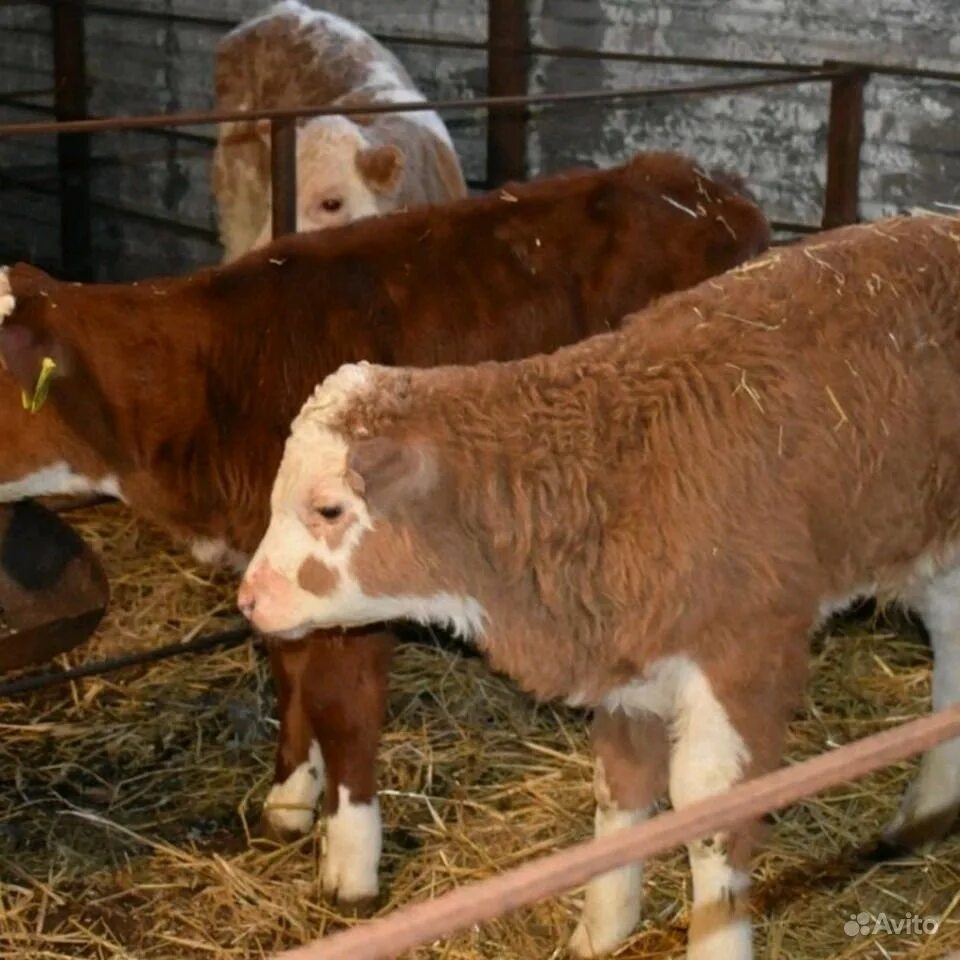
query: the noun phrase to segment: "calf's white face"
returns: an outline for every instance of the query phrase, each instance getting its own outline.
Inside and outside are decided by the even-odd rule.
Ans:
[[[398,147],[392,145],[374,146],[365,139],[361,127],[344,117],[331,116],[314,119],[297,130],[297,231],[301,232],[336,227],[359,219],[392,211],[398,206],[397,196],[404,165],[404,156]],[[271,225],[269,220],[255,246],[260,247],[271,240]],[[269,127],[263,129],[269,142]]]
[[[364,534],[372,528],[369,512],[356,483],[349,483],[347,468],[347,446],[343,439],[328,431],[306,430],[289,438],[271,498],[270,525],[249,566],[238,596],[239,606],[256,628],[268,634],[293,638],[325,625],[372,622],[377,616],[367,615],[362,592],[350,572],[350,560]]]
[[[486,614],[475,599],[451,587],[456,581],[430,549],[429,536],[417,521],[421,506],[436,495],[438,473],[434,456],[422,447],[385,437],[349,441],[325,425],[324,416],[343,407],[352,391],[365,386],[365,365],[346,365],[326,380],[294,423],[271,495],[271,523],[248,567],[238,595],[238,607],[262,633],[293,639],[320,628],[352,627],[399,619],[442,624],[469,638],[481,632]]]

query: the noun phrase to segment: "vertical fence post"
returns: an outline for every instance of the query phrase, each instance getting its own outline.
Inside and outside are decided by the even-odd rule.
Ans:
[[[88,133],[57,134],[57,149],[60,199],[61,273],[65,279],[85,281],[93,279],[89,169],[90,139]],[[87,114],[86,91],[84,0],[56,0],[52,5],[52,19],[55,85],[54,104],[57,121],[83,119]]]
[[[822,226],[828,228],[857,222],[859,214],[860,157],[864,131],[864,88],[869,75],[867,71],[850,67],[849,72],[831,81],[831,86],[827,157],[827,174]],[[825,61],[825,68],[846,67],[841,62]]]
[[[271,163],[271,187],[272,235],[274,239],[286,234],[296,232],[297,187],[296,156],[296,119],[274,119],[270,121]]]
[[[488,96],[526,95],[528,91],[528,63],[529,29],[527,0],[488,0]],[[487,185],[489,189],[507,180],[525,179],[527,168],[527,112],[525,106],[488,111],[487,140]]]

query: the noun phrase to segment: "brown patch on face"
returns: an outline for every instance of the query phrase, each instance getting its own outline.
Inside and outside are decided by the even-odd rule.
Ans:
[[[339,572],[312,557],[308,557],[301,566],[298,572],[297,582],[302,589],[316,596],[321,597],[329,595],[336,587],[340,578]]]

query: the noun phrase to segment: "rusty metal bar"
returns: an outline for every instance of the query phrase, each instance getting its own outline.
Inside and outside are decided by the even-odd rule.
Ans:
[[[490,97],[526,95],[528,88],[529,57],[522,51],[529,45],[529,24],[526,0],[488,0],[487,92]],[[523,105],[489,113],[487,125],[487,187],[493,188],[508,180],[524,180],[527,173],[527,111]]]
[[[272,234],[274,239],[282,235],[295,232],[297,223],[296,172],[296,121],[289,119],[272,119],[270,126],[271,162],[271,190]]]
[[[93,271],[92,258],[89,168],[90,147],[88,134],[83,132],[69,133],[62,128],[58,132],[57,146],[60,192],[61,272],[64,279],[81,281],[92,279]],[[54,0],[52,10],[55,86],[54,94],[55,112],[58,121],[77,121],[86,116],[85,28],[83,0]]]
[[[129,667],[147,664],[182,655],[200,653],[215,649],[227,649],[243,644],[253,633],[248,626],[202,636],[183,642],[176,642],[152,649],[91,662],[75,668],[28,675],[0,684],[0,699],[16,696],[88,677],[101,675]]]
[[[640,99],[655,99],[674,96],[720,94],[758,88],[799,85],[828,81],[845,74],[848,70],[821,70],[816,72],[715,83],[695,83],[661,87],[642,87],[522,96],[512,96],[364,105],[350,108],[323,106],[311,106],[268,110],[187,112],[183,113],[92,119],[62,123],[52,122],[0,124],[0,136],[31,135],[70,132],[98,132],[165,127],[203,125],[229,121],[264,119],[292,119],[304,116],[352,115],[356,114],[401,113],[431,109],[437,111],[487,109],[501,109],[512,106],[546,105]]]
[[[848,69],[847,73],[833,79],[831,85],[827,151],[827,173],[822,226],[829,228],[857,222],[859,214],[860,157],[864,132],[864,89],[869,73],[859,70],[850,70],[846,65],[826,63],[827,69]]]
[[[464,886],[427,901],[406,907],[359,927],[338,932],[307,945],[274,955],[272,960],[392,960],[411,948],[433,941],[582,884],[594,876],[736,826],[825,789],[852,781],[877,769],[905,759],[960,734],[960,705],[905,724],[747,782],[684,809],[663,813],[642,824],[544,856],[497,876]]]

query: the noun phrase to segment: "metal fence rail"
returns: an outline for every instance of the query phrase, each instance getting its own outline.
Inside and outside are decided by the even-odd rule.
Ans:
[[[530,108],[591,102],[624,103],[670,96],[734,93],[750,89],[817,82],[831,83],[827,154],[827,181],[820,225],[776,222],[773,227],[797,234],[858,220],[860,154],[863,135],[863,91],[871,75],[888,75],[927,81],[960,82],[960,72],[868,63],[774,63],[752,60],[727,60],[543,45],[530,42],[528,6],[525,0],[489,0],[486,41],[378,33],[381,42],[486,53],[489,96],[470,100],[443,100],[368,108],[354,111],[311,108],[250,112],[245,118],[270,118],[273,147],[274,237],[295,229],[296,185],[293,125],[295,118],[336,113],[373,113],[430,108],[439,112],[487,110],[487,189],[526,175],[527,124]],[[51,9],[54,55],[56,121],[0,125],[0,136],[55,134],[58,139],[61,227],[61,273],[67,280],[92,278],[89,177],[90,165],[89,136],[99,132],[137,129],[179,136],[196,136],[173,129],[237,119],[237,113],[216,111],[116,118],[88,118],[83,29],[87,16],[141,19],[226,32],[238,22],[230,17],[135,9],[115,4],[82,0],[0,0],[0,6],[41,5]],[[534,56],[761,72],[764,76],[747,79],[528,96],[528,67]],[[7,94],[29,110],[42,111],[50,109]]]

